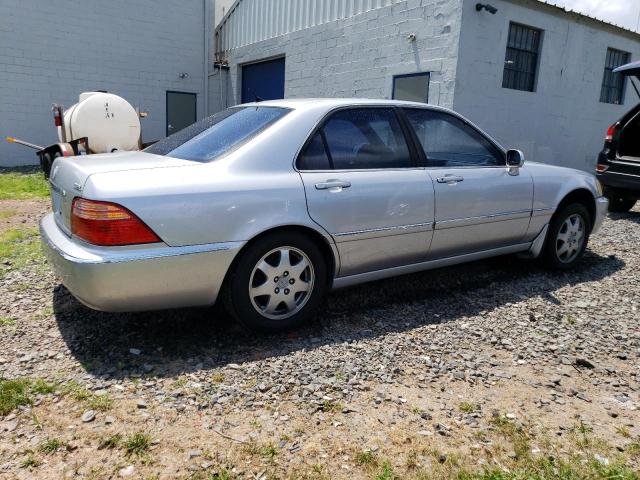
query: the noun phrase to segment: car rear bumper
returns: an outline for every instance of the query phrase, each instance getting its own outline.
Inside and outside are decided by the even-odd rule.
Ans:
[[[627,172],[607,171],[596,175],[596,178],[606,187],[626,190],[640,198],[640,168],[637,168],[638,174]]]
[[[49,214],[39,223],[43,248],[50,264],[68,290],[80,301],[93,309],[112,312],[153,310],[193,306],[214,305],[227,271],[243,242],[234,242],[182,247],[147,245],[131,247],[99,247],[82,244],[71,239],[56,224],[53,214]]]
[[[597,233],[605,219],[608,212],[609,200],[605,197],[597,197],[596,200],[596,212],[593,226],[592,233]]]

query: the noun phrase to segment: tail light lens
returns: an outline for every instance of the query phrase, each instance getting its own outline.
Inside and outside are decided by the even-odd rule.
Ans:
[[[596,168],[597,173],[604,173],[610,167],[607,165],[602,164],[598,164],[597,163]]]
[[[617,128],[617,124],[614,124],[608,128],[605,139],[606,142],[610,142],[613,141]]]
[[[125,208],[114,203],[90,200],[76,197],[72,204],[71,227],[72,234],[92,244],[103,246],[118,246],[161,242],[160,238],[143,222],[131,212]]]

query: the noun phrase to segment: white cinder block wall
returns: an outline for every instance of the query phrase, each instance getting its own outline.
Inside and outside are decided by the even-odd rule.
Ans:
[[[198,93],[198,116],[203,116],[204,42],[204,0],[120,0],[98,1],[68,0],[1,0],[0,5],[0,166],[38,163],[33,150],[6,143],[4,137],[10,135],[44,146],[57,141],[50,108],[52,103],[61,103],[67,106],[77,102],[78,94],[84,91],[102,89],[121,95],[133,105],[149,112],[149,118],[142,120],[144,141],[165,137],[165,97],[167,89]],[[187,80],[178,78],[181,72],[189,73]]]
[[[222,85],[222,92],[227,91],[226,104],[233,105],[241,102],[241,64],[285,55],[285,98],[318,97],[352,97],[391,98],[393,75],[420,72],[431,72],[430,91],[430,103],[449,107],[453,107],[462,0],[406,0],[344,19],[333,21],[231,50],[228,55],[231,68],[227,85]],[[210,83],[210,104],[213,112],[220,109],[220,102],[216,99],[221,89],[217,79]],[[411,44],[406,38],[411,33],[417,34],[417,40]]]
[[[464,0],[459,59],[453,108],[483,127],[505,146],[523,149],[528,159],[593,171],[598,152],[602,149],[607,128],[640,101],[631,85],[627,84],[624,105],[605,104],[599,102],[606,55],[608,47],[630,52],[632,62],[640,58],[640,36],[575,14],[567,14],[536,0],[489,0],[499,13],[493,15],[475,10],[476,0]],[[543,30],[536,91],[527,92],[502,88],[505,54],[510,20]]]

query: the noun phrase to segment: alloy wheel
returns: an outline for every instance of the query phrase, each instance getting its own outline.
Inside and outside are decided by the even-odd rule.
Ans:
[[[564,263],[570,263],[580,254],[585,240],[585,223],[581,215],[576,213],[567,217],[560,227],[556,240],[556,253],[559,260]]]
[[[253,306],[259,314],[267,318],[275,320],[288,318],[299,312],[306,304],[311,296],[314,287],[315,277],[313,265],[308,256],[302,251],[294,247],[285,246],[274,249],[265,254],[257,263],[252,272],[249,282],[249,295]]]

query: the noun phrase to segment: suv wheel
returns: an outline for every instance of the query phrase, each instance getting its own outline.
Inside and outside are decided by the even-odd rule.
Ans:
[[[296,232],[279,232],[259,239],[242,254],[231,273],[226,286],[225,297],[226,307],[232,315],[251,329],[266,332],[278,332],[299,326],[311,317],[326,293],[328,285],[327,267],[322,253],[316,244],[305,236]]]
[[[543,254],[543,258],[549,266],[559,269],[568,269],[573,267],[582,257],[586,248],[591,230],[591,223],[589,213],[583,204],[575,203],[566,206],[555,214],[551,222]]]
[[[627,213],[633,208],[636,203],[635,199],[626,197],[614,191],[615,192],[607,192],[607,197],[610,203],[609,206],[609,211],[616,213]]]

